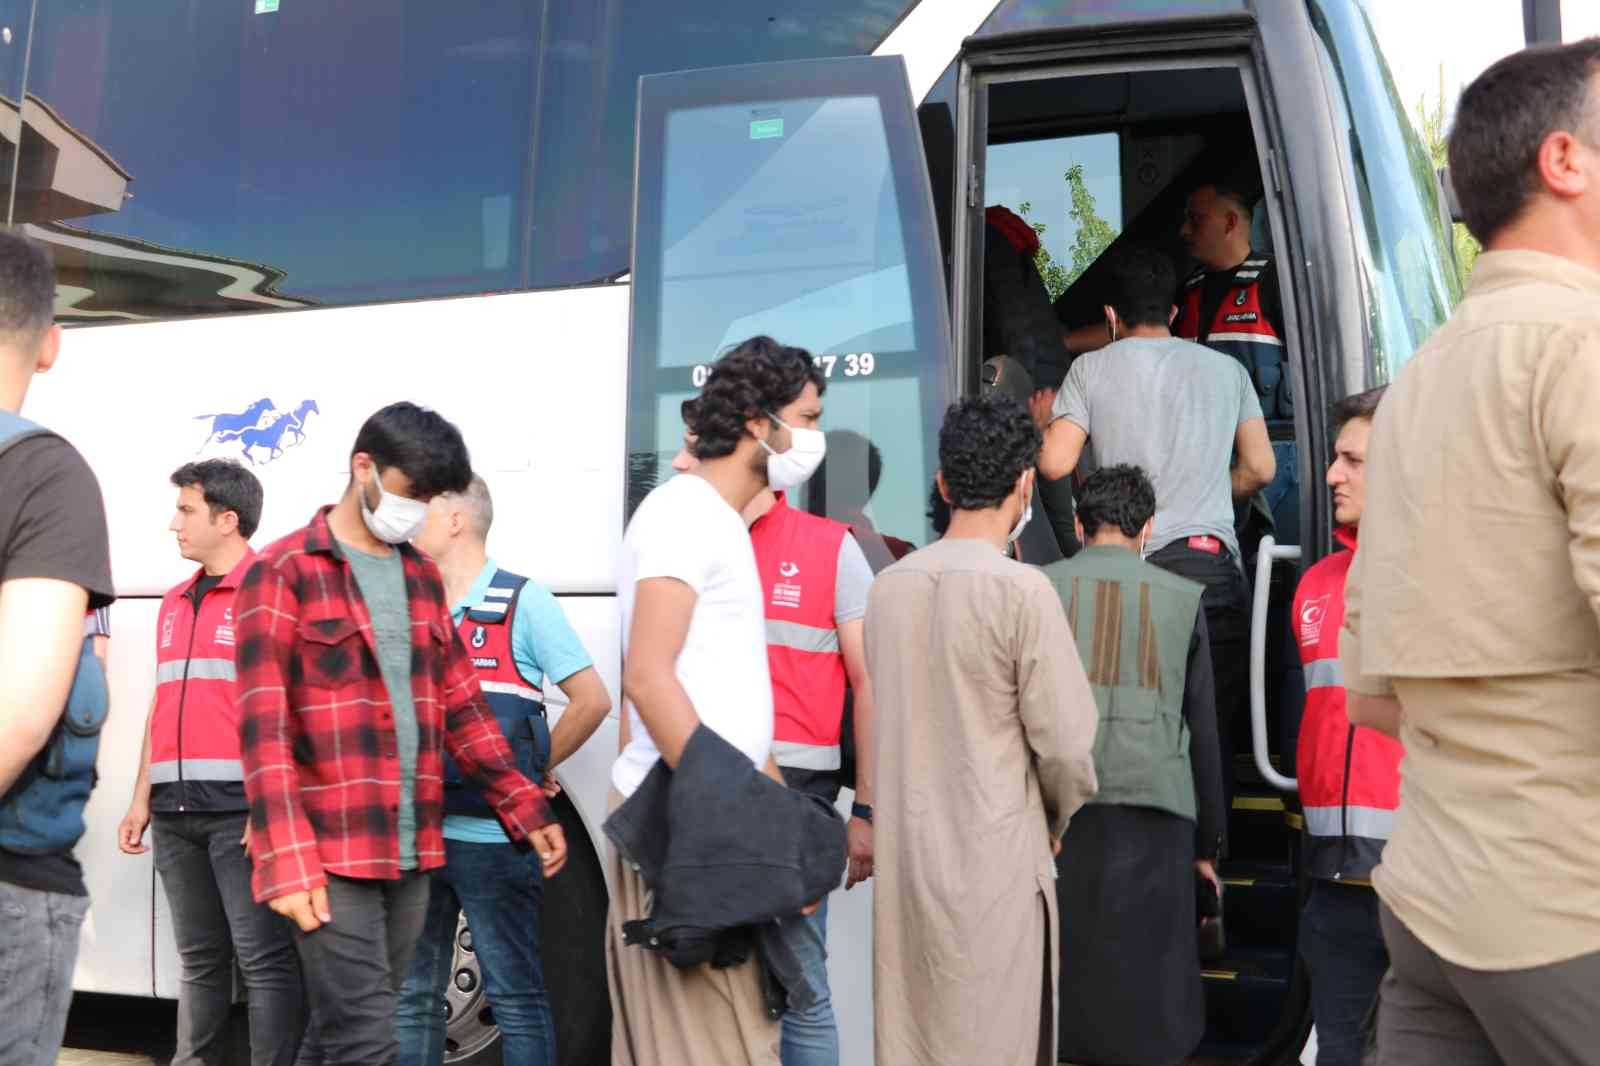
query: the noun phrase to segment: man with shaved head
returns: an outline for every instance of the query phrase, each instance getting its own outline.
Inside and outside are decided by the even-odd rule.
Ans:
[[[438,563],[459,632],[476,668],[484,696],[516,756],[519,770],[553,794],[558,790],[550,773],[592,735],[611,708],[608,693],[554,596],[537,583],[503,569],[487,556],[486,540],[494,519],[493,501],[483,477],[474,474],[465,492],[434,496],[415,546]],[[399,999],[396,1020],[401,1066],[439,1066],[443,1060],[446,1020],[444,1001],[460,912],[465,910],[507,1063],[555,1066],[555,1030],[539,954],[543,879],[538,859],[512,845],[486,803],[449,760],[445,765],[445,866],[433,885],[423,934]],[[553,731],[549,728],[541,689],[547,677],[560,688],[569,701]]]

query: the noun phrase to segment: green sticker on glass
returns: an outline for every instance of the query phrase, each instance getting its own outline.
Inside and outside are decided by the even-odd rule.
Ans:
[[[255,0],[255,13],[259,15],[267,13],[276,13],[279,9],[279,0]]]
[[[783,118],[754,119],[750,124],[750,140],[756,140],[782,138],[784,130]]]

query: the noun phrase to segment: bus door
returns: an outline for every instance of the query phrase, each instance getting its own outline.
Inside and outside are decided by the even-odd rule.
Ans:
[[[647,76],[640,79],[632,273],[626,468],[628,513],[664,478],[683,439],[680,403],[698,392],[720,352],[762,333],[812,352],[823,375],[827,459],[790,503],[849,524],[875,568],[929,541],[928,497],[935,471],[937,426],[955,390],[939,243],[917,122],[903,62],[897,55],[788,62]],[[845,1062],[871,1062],[871,882],[830,903],[830,976]]]
[[[1019,231],[1018,218],[1039,237],[1030,253],[1063,334],[1093,330],[1103,322],[1103,255],[1127,241],[1155,247],[1173,259],[1180,283],[1201,265],[1179,237],[1190,192],[1221,177],[1244,188],[1250,222],[1249,263],[1271,262],[1277,274],[1271,315],[1287,382],[1267,391],[1256,378],[1281,474],[1260,500],[1237,516],[1241,563],[1251,575],[1258,551],[1297,557],[1301,537],[1325,538],[1326,507],[1320,487],[1323,404],[1310,319],[1300,312],[1304,261],[1296,197],[1287,194],[1276,103],[1292,92],[1320,102],[1315,82],[1299,89],[1266,76],[1260,16],[1243,10],[1204,17],[1088,25],[972,38],[959,59],[955,99],[953,219],[950,226],[952,317],[961,387],[972,391],[997,336],[1021,343],[1016,334],[984,319],[1007,302],[985,297],[996,262],[988,245]],[[1287,613],[1297,575],[1293,567],[1267,568],[1257,591],[1265,606],[1257,623],[1266,729],[1259,761],[1253,754],[1250,710],[1236,705],[1223,770],[1234,782],[1224,874],[1227,952],[1203,965],[1208,1030],[1198,1053],[1209,1060],[1270,1062],[1297,1056],[1306,1036],[1305,984],[1297,973],[1298,843],[1292,824],[1294,797],[1280,794],[1274,778],[1293,769],[1292,722],[1300,704]],[[1242,672],[1250,662],[1250,623],[1244,618],[1227,638]],[[996,210],[1015,216],[1005,227],[993,224]],[[1299,195],[1316,194],[1310,177]]]

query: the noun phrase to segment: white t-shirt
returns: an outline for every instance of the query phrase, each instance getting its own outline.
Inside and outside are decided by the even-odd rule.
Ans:
[[[627,657],[637,582],[665,576],[684,582],[698,594],[686,638],[675,671],[702,723],[762,766],[767,759],[773,742],[773,709],[760,581],[750,536],[741,517],[704,478],[686,473],[674,477],[651,492],[636,511],[625,533],[619,565],[618,599],[621,612],[623,655]],[[627,705],[630,741],[613,766],[612,783],[625,798],[633,793],[661,755],[630,700]]]

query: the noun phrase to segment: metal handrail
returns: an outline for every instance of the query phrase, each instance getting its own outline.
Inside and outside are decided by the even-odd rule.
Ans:
[[[1271,534],[1262,537],[1258,548],[1250,636],[1250,701],[1252,744],[1255,765],[1266,782],[1281,791],[1294,792],[1299,787],[1296,779],[1282,775],[1271,763],[1268,750],[1265,683],[1266,663],[1266,627],[1272,566],[1279,561],[1297,561],[1303,556],[1300,546],[1278,546]]]

